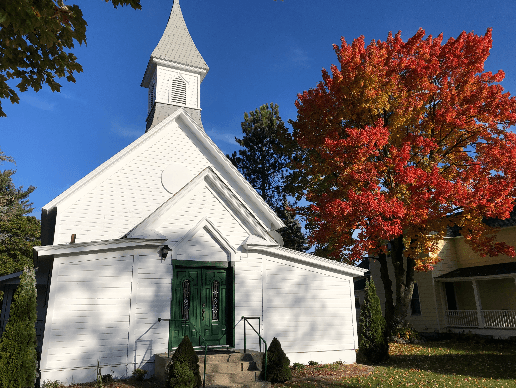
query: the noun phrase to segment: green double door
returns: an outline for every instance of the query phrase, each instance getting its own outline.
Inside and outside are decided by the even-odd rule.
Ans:
[[[176,267],[174,273],[171,308],[171,314],[169,342],[171,348],[177,347],[184,336],[188,335],[194,346],[204,346],[203,336],[208,345],[226,345],[228,340],[226,333],[228,318],[228,308],[231,304],[228,293],[228,268],[222,268]]]

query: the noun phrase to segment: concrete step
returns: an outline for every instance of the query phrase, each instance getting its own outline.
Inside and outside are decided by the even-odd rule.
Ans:
[[[260,371],[243,371],[236,373],[206,373],[206,385],[233,385],[237,384],[242,385],[248,383],[252,383],[257,381],[260,373]]]
[[[215,362],[208,360],[206,369],[206,373],[237,373],[243,371],[257,371],[258,369],[254,361],[247,361],[225,362]],[[203,373],[204,368],[204,364],[200,362],[200,372]]]

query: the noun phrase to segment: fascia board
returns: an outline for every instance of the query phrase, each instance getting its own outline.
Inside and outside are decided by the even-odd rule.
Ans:
[[[204,217],[191,229],[177,242],[171,246],[171,250],[178,250],[184,244],[190,240],[201,228],[206,228],[208,231],[217,242],[234,255],[238,252],[207,217]]]
[[[196,74],[200,76],[201,84],[207,74],[208,70],[196,67],[186,65],[171,61],[167,61],[151,57],[149,61],[143,78],[140,87],[148,88],[152,78],[152,76],[156,70],[158,64],[159,65],[167,68],[174,69]]]
[[[173,207],[183,198],[202,182],[204,177],[206,174],[206,169],[205,169],[195,177],[187,184],[159,207],[142,221],[138,224],[124,236],[130,238],[132,237],[137,238],[136,236],[148,229],[154,229],[154,225],[168,211]]]
[[[37,246],[33,248],[37,253],[39,257],[48,256],[52,256],[56,257],[69,254],[78,253],[83,253],[116,249],[154,247],[158,247],[165,244],[166,239],[143,240],[129,239],[119,239],[117,240],[111,240],[92,242],[69,244],[65,244],[46,246]]]
[[[302,264],[306,264],[324,269],[341,273],[349,276],[356,277],[364,276],[367,270],[349,265],[322,258],[312,255],[292,250],[287,248],[279,247],[253,246],[249,246],[247,250],[249,252],[262,252],[270,254],[277,257],[290,259],[298,262]]]
[[[181,110],[180,110],[183,120],[187,121],[190,125],[186,125],[191,129],[193,128],[197,129],[191,131],[201,143],[215,158],[219,164],[234,180],[243,190],[247,197],[251,200],[258,210],[262,212],[271,223],[272,229],[278,229],[285,226],[283,222],[272,210],[251,185],[225,155],[205,132],[199,128],[193,120]]]
[[[482,276],[463,277],[445,278],[440,278],[434,277],[433,279],[434,281],[443,283],[446,282],[473,281],[474,280],[480,281],[478,280],[493,280],[505,278],[513,278],[516,282],[516,278],[515,274],[509,274],[511,273],[507,274],[490,275]]]

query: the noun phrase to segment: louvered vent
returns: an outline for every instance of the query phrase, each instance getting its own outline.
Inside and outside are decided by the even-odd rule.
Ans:
[[[170,96],[170,103],[173,103],[182,105],[186,105],[186,82],[180,77],[178,77],[172,81]]]

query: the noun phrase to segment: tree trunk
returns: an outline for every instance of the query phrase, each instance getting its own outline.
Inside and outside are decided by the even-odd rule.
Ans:
[[[383,285],[385,298],[384,313],[385,319],[387,324],[386,331],[387,336],[390,336],[391,330],[391,325],[393,320],[394,314],[394,302],[392,288],[392,281],[389,276],[388,267],[388,261],[386,253],[380,253],[378,260],[380,264],[380,274]]]
[[[411,258],[405,258],[404,253],[403,235],[390,241],[391,247],[389,260],[385,254],[380,254],[378,259],[380,263],[380,274],[384,289],[385,295],[385,317],[387,325],[387,335],[393,335],[397,329],[406,326],[407,322],[407,315],[411,300],[414,287],[414,276],[415,260]],[[395,288],[393,293],[393,280],[389,277],[388,266],[390,260],[394,270],[394,278]]]

